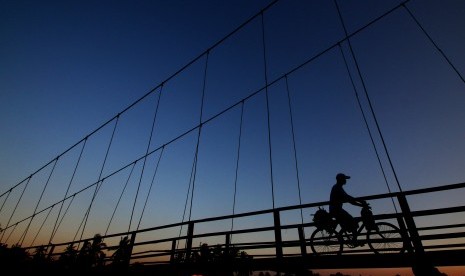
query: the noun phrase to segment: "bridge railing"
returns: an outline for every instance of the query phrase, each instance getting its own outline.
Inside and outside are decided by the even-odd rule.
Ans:
[[[320,207],[329,205],[327,201],[237,214],[201,219],[144,229],[137,231],[108,235],[102,237],[105,244],[101,247],[103,262],[110,264],[117,261],[125,265],[135,264],[156,265],[179,263],[190,263],[206,261],[241,259],[280,258],[312,255],[309,245],[309,238],[316,225],[308,217]],[[416,197],[414,202],[421,201],[417,198],[432,196],[437,202],[438,194],[452,191],[454,195],[460,194],[465,195],[465,182],[438,187],[420,189],[395,193],[381,194],[361,197],[359,198],[371,202],[392,200],[404,209],[406,204],[410,211],[406,213],[399,212],[376,214],[374,219],[395,222],[403,231],[409,251],[413,252],[461,249],[465,251],[465,205],[437,207],[432,204],[409,206],[409,198]],[[46,245],[48,257],[57,261],[64,254],[66,248],[75,245],[77,250],[85,242],[92,242],[92,238],[68,243]],[[294,216],[298,212],[306,213],[307,222],[292,221],[288,219],[290,213]],[[344,249],[344,254],[366,253],[370,250],[364,247],[357,249]],[[238,226],[233,230],[224,226],[233,219]],[[125,247],[123,259],[117,259],[114,254],[117,250],[121,253],[123,251],[121,247]],[[240,226],[240,220],[254,221],[248,226]],[[40,246],[25,248],[30,252],[37,252]],[[217,225],[224,225],[221,230],[213,230]]]

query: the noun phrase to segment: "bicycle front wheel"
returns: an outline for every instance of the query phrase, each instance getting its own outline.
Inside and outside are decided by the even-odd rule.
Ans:
[[[343,246],[342,239],[337,233],[328,231],[323,229],[316,229],[312,234],[310,240],[310,245],[313,252],[317,255],[339,254],[342,252]]]
[[[403,253],[405,248],[401,233],[398,227],[390,223],[384,222],[378,222],[373,229],[368,230],[367,235],[368,245],[374,252],[378,254],[387,253]]]

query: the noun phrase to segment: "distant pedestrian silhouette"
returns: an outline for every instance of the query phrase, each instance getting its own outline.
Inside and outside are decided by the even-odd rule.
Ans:
[[[346,193],[343,187],[347,182],[347,180],[351,177],[339,172],[336,176],[336,184],[333,185],[330,196],[329,212],[331,216],[335,218],[342,228],[349,232],[353,233],[353,242],[356,243],[357,237],[358,222],[347,211],[343,209],[343,203],[347,202],[353,205],[361,207],[365,206],[367,203],[364,201],[357,200],[353,197]]]

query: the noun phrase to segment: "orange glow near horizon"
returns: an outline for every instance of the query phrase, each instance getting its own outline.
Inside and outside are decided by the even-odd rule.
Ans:
[[[328,276],[335,273],[340,272],[346,275],[357,276],[361,275],[362,276],[393,276],[397,275],[404,276],[415,276],[410,268],[383,268],[381,269],[331,269],[317,270],[313,270],[313,272],[318,273],[322,276]],[[444,273],[448,276],[465,276],[465,266],[448,266],[446,267],[437,267],[440,272]]]

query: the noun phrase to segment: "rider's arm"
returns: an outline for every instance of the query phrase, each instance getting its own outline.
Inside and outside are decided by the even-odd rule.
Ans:
[[[347,194],[348,202],[352,204],[360,207],[364,207],[367,204],[366,201],[360,200],[355,199],[355,198]]]

